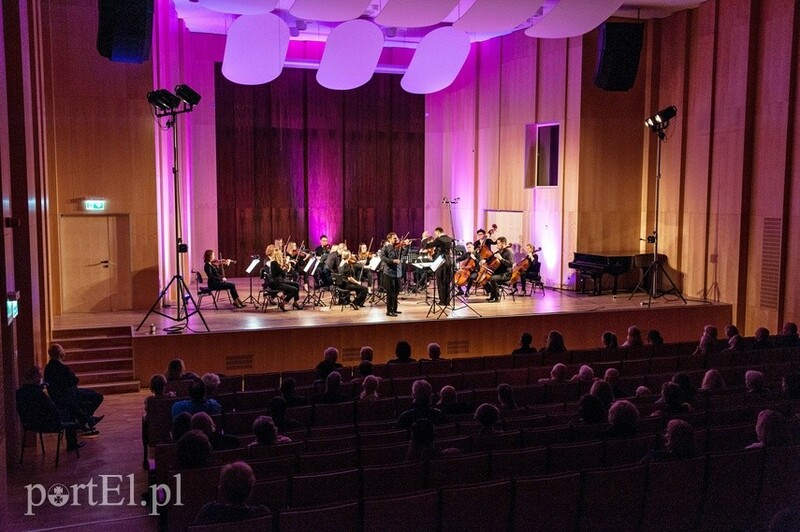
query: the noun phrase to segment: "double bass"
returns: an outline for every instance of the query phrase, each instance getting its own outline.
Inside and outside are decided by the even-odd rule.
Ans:
[[[516,284],[520,279],[523,274],[525,274],[530,267],[532,263],[531,256],[527,254],[518,264],[514,266],[511,276],[509,280],[508,284],[512,286]],[[541,247],[533,250],[532,254],[538,253],[542,249]]]

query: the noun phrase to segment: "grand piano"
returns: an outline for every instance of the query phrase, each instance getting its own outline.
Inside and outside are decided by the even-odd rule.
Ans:
[[[587,279],[592,281],[594,295],[602,294],[603,278],[604,273],[613,277],[612,294],[616,295],[619,276],[632,270],[634,257],[641,252],[634,251],[632,252],[615,252],[611,253],[601,252],[592,253],[580,252],[574,252],[573,260],[568,265],[570,269],[576,270],[576,287],[581,293],[585,293],[585,284]]]

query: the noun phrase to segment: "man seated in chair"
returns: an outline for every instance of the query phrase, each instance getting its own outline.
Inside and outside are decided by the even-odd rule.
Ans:
[[[355,311],[364,306],[368,295],[368,289],[360,283],[355,277],[354,264],[355,260],[351,260],[352,254],[347,250],[343,250],[341,257],[342,259],[339,265],[338,270],[341,280],[339,287],[341,290],[354,291],[356,294],[355,300],[350,304]]]
[[[218,488],[219,500],[207,503],[201,510],[192,525],[200,525],[241,521],[270,515],[268,508],[262,505],[247,505],[255,483],[255,477],[251,467],[246,462],[238,461],[225,465],[221,470]]]
[[[59,408],[66,409],[70,416],[78,422],[84,432],[96,434],[95,425],[101,421],[104,416],[94,416],[95,412],[104,399],[102,394],[93,390],[78,387],[79,379],[63,362],[66,356],[64,349],[60,344],[54,343],[49,347],[48,352],[50,359],[44,371],[44,379],[47,384],[50,397]]]
[[[510,279],[511,271],[513,264],[513,255],[505,237],[499,237],[496,242],[497,248],[496,255],[499,259],[500,263],[499,267],[495,270],[489,280],[488,285],[490,292],[490,298],[486,301],[491,302],[500,302],[499,285],[506,282]]]
[[[66,411],[59,410],[44,390],[42,369],[38,366],[33,366],[24,375],[25,380],[23,384],[16,392],[16,407],[23,425],[28,430],[39,432],[60,432],[63,422],[72,421]],[[77,424],[70,423],[64,427],[67,443],[67,451],[77,451],[85,445],[85,442],[78,442],[76,432]]]

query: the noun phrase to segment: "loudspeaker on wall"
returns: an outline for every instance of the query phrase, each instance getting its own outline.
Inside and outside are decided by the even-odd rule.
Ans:
[[[97,38],[97,49],[100,54],[114,62],[135,63],[142,63],[150,58],[154,0],[98,0],[99,20]]]
[[[627,91],[631,89],[635,82],[638,70],[643,41],[644,23],[632,23],[606,22],[600,26],[599,31],[598,53],[595,74],[595,86],[607,91]]]

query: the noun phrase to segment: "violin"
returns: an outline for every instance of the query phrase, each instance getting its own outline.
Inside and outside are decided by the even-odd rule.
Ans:
[[[394,248],[398,249],[406,247],[410,245],[415,239],[411,239],[405,238],[407,239],[400,240],[397,242],[393,243]]]
[[[227,266],[231,264],[236,264],[237,262],[236,260],[228,259],[216,259],[212,261],[211,262],[210,260],[211,264],[217,267],[223,266]]]

